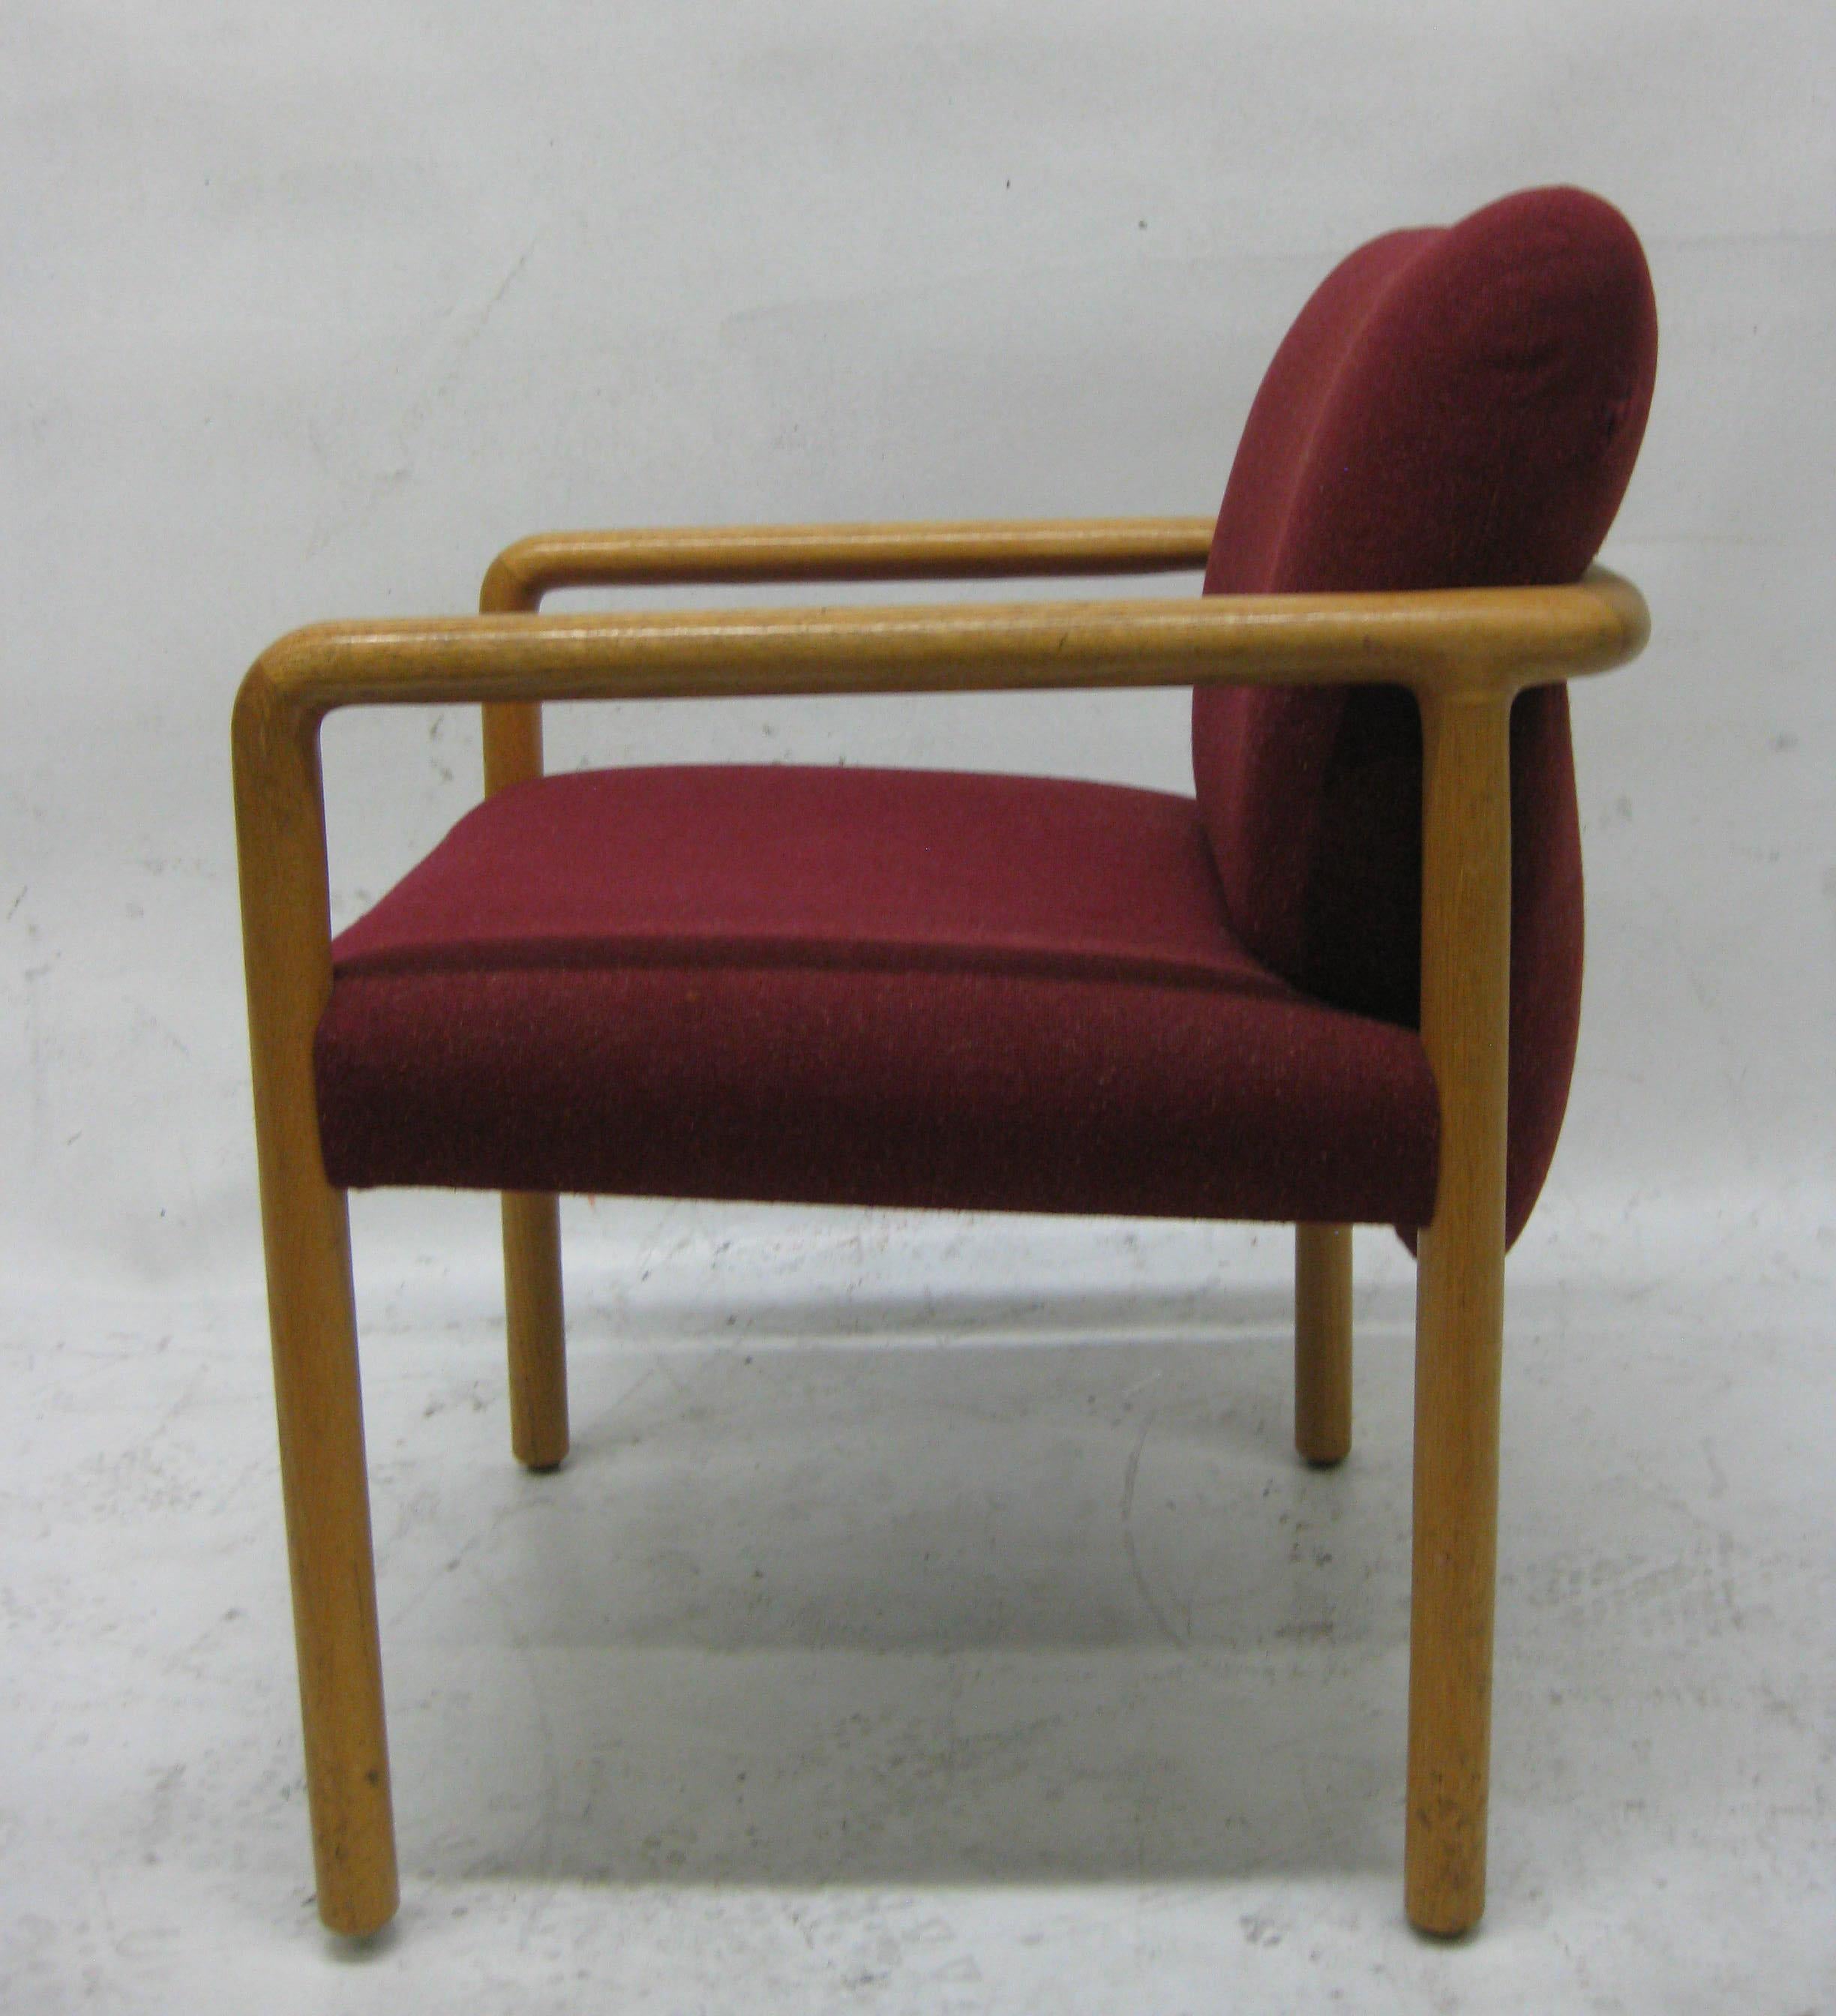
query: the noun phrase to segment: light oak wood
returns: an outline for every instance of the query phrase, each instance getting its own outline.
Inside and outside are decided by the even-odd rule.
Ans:
[[[481,612],[536,612],[548,592],[564,589],[832,581],[1010,578],[1087,574],[1132,574],[1201,569],[1208,558],[1214,520],[1197,517],[639,528],[543,533],[520,540],[499,553],[485,575],[480,596]],[[488,793],[542,773],[542,729],[538,704],[494,703],[484,708],[484,744]]]
[[[322,624],[294,632],[269,647],[246,675],[279,707],[311,715],[345,706],[896,692],[1075,689],[1234,683],[1403,685],[1422,693],[1468,690],[1507,694],[1524,686],[1601,672],[1637,653],[1647,632],[1643,603],[1629,585],[1599,569],[1575,586],[1390,595],[1284,596],[572,615],[497,615]]]
[[[1129,519],[893,523],[628,529],[543,533],[519,541],[499,554],[485,578],[484,597],[494,608],[535,607],[551,589],[593,586],[995,578],[1137,574],[1201,569],[1206,564],[1215,521],[1210,518],[1170,517]]]
[[[1419,1298],[1415,1573],[1407,1886],[1410,1917],[1434,1931],[1463,1930],[1482,1906],[1503,1249],[1503,1170],[1509,933],[1508,705],[1523,686],[1607,670],[1643,647],[1647,618],[1636,590],[1600,570],[1577,586],[1406,596],[1276,597],[549,617],[502,607],[540,592],[542,566],[606,568],[604,544],[574,535],[573,554],[526,542],[494,569],[498,610],[480,617],[324,625],[279,639],[250,668],[237,699],[233,736],[257,1121],[286,1502],[321,1915],[340,1931],[372,1931],[393,1911],[396,1890],[344,1201],[326,1182],[318,1141],[311,1043],[329,986],[329,921],[317,731],[326,712],[344,705],[488,704],[491,788],[540,773],[540,700],[787,693],[1060,689],[1237,682],[1402,684],[1421,701],[1426,754],[1423,1031],[1442,1103],[1442,1166],[1435,1220],[1423,1237]],[[539,1219],[553,1199],[506,1200],[511,1334],[554,1342],[513,1351],[513,1405],[527,1424],[565,1424],[558,1247]],[[963,569],[951,541],[992,528],[941,527],[930,548],[908,527],[759,534],[754,561],[787,567],[783,542],[909,541],[911,574]],[[1299,1334],[1329,1338],[1338,1262],[1327,1227],[1308,1228]],[[1015,527],[1010,546],[1049,558],[1078,542],[1062,528]],[[1143,535],[1140,552],[1196,556],[1197,532],[1168,520],[1174,531]],[[742,535],[706,535],[737,566]],[[555,1448],[533,1424],[518,1453]],[[661,535],[681,567],[684,535]]]
[[[312,1037],[330,985],[326,852],[316,725],[256,684],[244,686],[234,714],[232,739],[255,1120],[281,1461],[319,1913],[329,1928],[351,1935],[373,1932],[394,1914],[398,1894],[345,1198],[327,1183],[321,1156],[312,1069]]]
[[[520,702],[487,703],[481,710],[484,722],[483,754],[486,795],[489,795],[543,775],[543,738],[540,705]]]
[[[1295,1363],[1295,1442],[1298,1451],[1309,1463],[1334,1466],[1344,1460],[1351,1447],[1352,1403],[1352,1229],[1347,1225],[1301,1223],[1296,1226]]]
[[[557,1198],[545,1193],[505,1193],[501,1200],[506,1294],[506,1322],[509,1376],[509,1411],[513,1452],[519,1462],[534,1471],[557,1469],[568,1454],[569,1435],[561,1255]]]
[[[486,792],[488,796],[543,774],[542,725],[539,705],[528,703],[495,703],[483,707],[483,750]],[[540,578],[504,564],[502,556],[488,571],[481,589],[480,607],[481,614],[531,613],[538,609],[545,586]]]
[[[517,1460],[534,1471],[553,1471],[563,1463],[569,1448],[563,1291],[558,1204],[555,1197],[538,1193],[506,1193],[500,1201],[505,1282],[511,1444]],[[488,797],[542,773],[542,724],[539,705],[518,702],[488,704],[482,709],[484,783]],[[542,589],[495,567],[487,576],[481,595],[481,612],[498,614],[535,610]]]
[[[1439,1169],[1435,1215],[1419,1239],[1406,1909],[1418,1929],[1449,1936],[1476,1924],[1485,1904],[1505,1234],[1511,839],[1508,697],[1478,691],[1424,698],[1424,869],[1421,1034],[1440,1097]]]

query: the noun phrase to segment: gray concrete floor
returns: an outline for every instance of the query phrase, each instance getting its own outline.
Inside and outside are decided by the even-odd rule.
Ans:
[[[1669,1244],[1528,1240],[1510,1286],[1490,1913],[1477,1939],[1444,1947],[1407,1931],[1399,1896],[1407,1589],[1410,1269],[1386,1234],[1360,1234],[1357,1447],[1341,1471],[1311,1473],[1291,1456],[1285,1234],[747,1212],[571,1216],[574,1457],[558,1476],[530,1478],[510,1464],[483,1206],[451,1200],[401,1229],[371,1205],[358,1214],[372,1468],[405,1898],[398,1925],[366,1949],[329,1940],[313,1917],[261,1309],[257,1298],[68,1294],[10,1306],[1,1521],[8,1655],[0,1680],[0,2000],[8,2009],[961,2011],[1802,2011],[1836,2007],[1836,1395],[1828,1232],[1807,1233],[1814,1278],[1746,1226],[1681,1227]]]

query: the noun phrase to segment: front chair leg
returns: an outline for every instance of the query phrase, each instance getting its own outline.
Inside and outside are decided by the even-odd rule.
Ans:
[[[1424,700],[1424,824],[1422,1035],[1441,1101],[1439,1177],[1435,1216],[1419,1239],[1406,1906],[1420,1930],[1450,1936],[1469,1930],[1484,1910],[1496,1534],[1508,1073],[1510,833],[1508,697],[1456,694]]]
[[[286,1221],[275,1228],[283,1257],[270,1278],[271,1323],[308,1795],[320,1917],[332,1931],[365,1936],[386,1924],[397,1909],[398,1888],[360,1389],[352,1307],[347,1209],[343,1193],[302,1180],[273,1207]]]
[[[1312,1465],[1332,1466],[1342,1461],[1350,1449],[1352,1431],[1352,1227],[1348,1225],[1301,1223],[1296,1226],[1295,1273],[1295,1444],[1299,1454]]]
[[[535,1471],[557,1468],[568,1453],[569,1436],[558,1199],[544,1193],[504,1193],[502,1198],[512,1445],[517,1460]]]
[[[319,1138],[312,1065],[313,1033],[331,984],[323,814],[319,780],[317,718],[286,705],[267,682],[252,673],[236,703],[233,737],[254,1099],[280,1456],[319,1915],[333,1931],[355,1936],[376,1932],[395,1912],[398,1892],[346,1200],[326,1179]]]

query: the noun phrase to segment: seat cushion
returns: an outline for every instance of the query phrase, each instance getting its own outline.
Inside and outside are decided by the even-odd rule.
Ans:
[[[1311,1001],[1249,956],[1229,931],[1195,803],[1174,795],[1047,779],[836,769],[693,766],[585,773],[528,783],[488,801],[333,946],[334,982],[315,1045],[322,1139],[333,1182],[1154,1215],[1421,1222],[1433,1198],[1437,1109],[1424,1054],[1413,1032]]]
[[[1278,984],[1239,947],[1225,923],[1216,877],[1192,801],[1172,794],[1051,779],[847,768],[722,765],[657,767],[548,777],[499,794],[461,819],[438,849],[338,939],[334,956],[340,972],[716,963],[1039,971],[1095,977]]]

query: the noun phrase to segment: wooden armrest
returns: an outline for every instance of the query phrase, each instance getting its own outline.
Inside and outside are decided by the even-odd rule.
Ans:
[[[501,552],[484,576],[479,605],[484,612],[535,611],[549,591],[568,587],[992,578],[1193,571],[1206,563],[1214,521],[1197,517],[1131,519],[879,523],[632,529],[543,533],[522,540]],[[491,793],[542,773],[542,736],[539,704],[525,700],[485,704],[482,736],[486,790]]]
[[[239,740],[262,718],[312,718],[344,706],[862,693],[1068,689],[1227,683],[1391,683],[1426,692],[1500,692],[1606,670],[1636,654],[1649,627],[1643,599],[1629,583],[1598,569],[1575,585],[1381,595],[1302,596],[545,616],[502,615],[332,623],[293,632],[265,651],[248,672],[237,705]]]
[[[1070,627],[1047,664],[1039,660],[1039,629],[1016,610],[787,613],[728,619],[661,618],[672,632],[643,643],[635,626],[606,645],[626,666],[617,690],[630,697],[733,691],[768,693],[1205,682],[1214,676],[1241,680],[1430,677],[1449,632],[1470,618],[1474,626],[1460,661],[1518,665],[1517,647],[1546,650],[1538,677],[1568,677],[1636,655],[1649,628],[1643,603],[1628,585],[1597,569],[1586,585],[1611,607],[1422,607],[1420,642],[1406,639],[1413,597],[1284,598],[1279,617],[1236,599],[1236,617],[1220,622],[1214,600],[1183,633],[1175,620],[1193,606],[1168,602],[1151,635],[1138,603],[1078,603],[1042,615],[1046,630]],[[534,613],[548,592],[561,588],[1017,578],[1171,572],[1204,567],[1215,521],[1197,517],[650,528],[539,533],[505,548],[487,570],[480,597],[484,613]],[[542,699],[608,696],[545,689],[531,665],[530,681],[483,696],[486,790],[494,791],[541,774]],[[697,624],[724,665],[718,686],[650,682],[696,677]],[[1343,621],[1329,604],[1352,602],[1379,628],[1345,655]],[[1600,664],[1587,657],[1596,643],[1579,635],[1602,619],[1624,643]],[[1331,670],[1300,669],[1311,637],[1328,653]],[[1228,651],[1231,670],[1221,674],[1204,668],[1215,647]],[[1547,621],[1549,632],[1536,643],[1511,630]]]
[[[1078,574],[1132,574],[1203,568],[1215,527],[1211,518],[1168,517],[1119,519],[750,526],[549,532],[522,539],[499,553],[484,577],[480,607],[485,611],[534,610],[546,592],[563,588],[765,582],[967,579]]]

